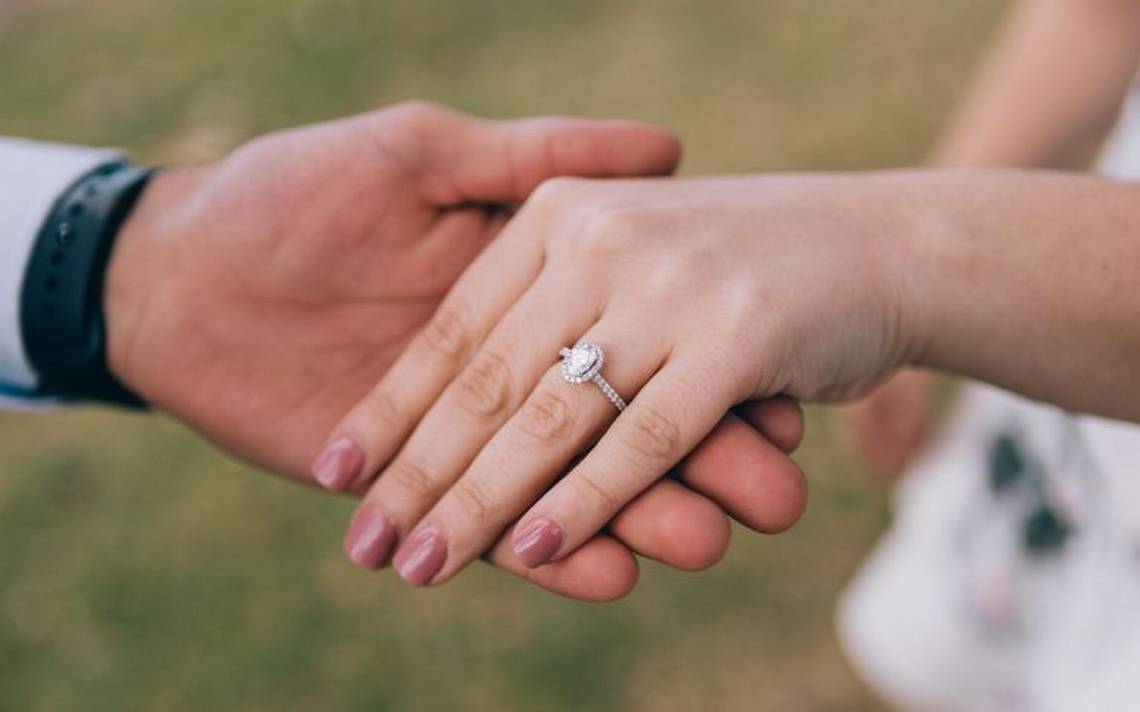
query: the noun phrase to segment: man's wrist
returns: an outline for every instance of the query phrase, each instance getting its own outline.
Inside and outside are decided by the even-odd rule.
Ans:
[[[107,364],[111,373],[128,387],[150,401],[150,384],[140,376],[145,360],[146,329],[153,319],[162,317],[154,312],[163,308],[157,302],[157,287],[172,277],[177,268],[176,252],[183,244],[177,237],[186,219],[183,207],[192,197],[200,179],[200,169],[177,168],[158,171],[120,230],[106,272],[103,299],[107,336]]]
[[[37,377],[39,395],[64,399],[98,401],[131,406],[141,405],[140,400],[109,372],[106,360],[106,332],[102,299],[106,270],[118,231],[151,177],[151,171],[117,161],[101,165],[80,178],[58,198],[36,236],[25,268],[20,298],[20,318],[24,349]]]

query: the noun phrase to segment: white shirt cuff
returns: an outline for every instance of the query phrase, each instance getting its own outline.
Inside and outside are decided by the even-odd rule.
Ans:
[[[56,200],[77,179],[98,166],[122,157],[115,151],[82,148],[0,137],[0,407],[9,406],[5,396],[21,399],[30,397],[37,384],[37,377],[26,356],[20,326],[20,298],[26,266],[36,237]]]

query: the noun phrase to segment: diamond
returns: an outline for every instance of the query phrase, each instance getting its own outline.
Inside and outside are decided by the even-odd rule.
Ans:
[[[594,354],[587,347],[579,346],[573,349],[568,357],[570,370],[578,375],[586,372],[595,359]]]
[[[571,383],[581,383],[592,379],[600,370],[603,359],[603,353],[600,347],[590,342],[582,342],[569,349],[562,349],[560,353],[563,358],[561,366],[563,377]]]
[[[582,341],[571,348],[563,348],[558,352],[562,358],[560,369],[562,377],[571,384],[582,384],[592,380],[617,409],[619,413],[625,409],[626,403],[600,373],[604,359],[604,353],[601,347],[595,343]]]

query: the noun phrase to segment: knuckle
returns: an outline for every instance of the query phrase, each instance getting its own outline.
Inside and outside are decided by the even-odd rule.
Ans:
[[[471,479],[463,479],[456,483],[453,489],[453,493],[462,515],[477,527],[481,527],[492,522],[494,511],[492,493],[485,484]]]
[[[578,490],[578,497],[587,502],[593,502],[598,511],[608,513],[617,511],[625,504],[625,500],[609,481],[602,478],[590,471],[582,471],[576,476],[567,479],[573,482]]]
[[[680,431],[675,421],[658,410],[649,408],[632,411],[629,420],[619,431],[623,444],[631,450],[655,461],[671,461],[679,457]]]
[[[428,323],[423,334],[424,342],[430,349],[449,361],[457,362],[463,359],[469,347],[470,341],[469,333],[459,309],[452,307],[442,307],[431,319]]]
[[[724,332],[722,342],[737,344],[754,340],[755,334],[771,332],[762,328],[761,319],[758,315],[763,314],[770,305],[779,303],[781,295],[768,293],[765,286],[748,283],[731,283],[722,285],[716,300],[721,306],[721,312],[716,323]]]
[[[583,180],[579,178],[560,176],[546,179],[540,183],[530,196],[528,203],[532,210],[543,212],[565,205],[571,198]]]
[[[390,467],[386,475],[395,486],[408,492],[417,499],[435,501],[442,493],[440,485],[436,482],[425,468],[404,458],[398,458]]]
[[[462,372],[457,382],[456,402],[466,411],[476,417],[488,417],[503,412],[509,401],[509,373],[505,360],[496,354],[482,354]]]
[[[637,233],[642,223],[639,211],[627,206],[616,205],[598,208],[583,224],[578,244],[580,250],[588,256],[601,257],[611,256],[631,237]]]
[[[386,387],[377,386],[362,403],[362,415],[371,424],[388,425],[395,426],[404,422],[401,409],[397,406],[394,396]]]
[[[520,415],[520,428],[543,444],[550,444],[563,439],[574,430],[574,421],[572,410],[564,398],[549,391],[541,391],[529,399]]]
[[[691,252],[680,252],[666,255],[663,251],[653,263],[653,269],[644,274],[640,282],[640,291],[643,298],[654,303],[674,300],[677,294],[696,289],[708,290],[708,284],[723,281],[723,273],[711,276],[710,280],[705,281],[695,274],[695,265],[701,264],[700,259],[694,259]]]
[[[389,109],[392,115],[401,119],[414,123],[437,116],[442,113],[443,109],[438,105],[428,101],[420,100],[409,100],[397,104]]]

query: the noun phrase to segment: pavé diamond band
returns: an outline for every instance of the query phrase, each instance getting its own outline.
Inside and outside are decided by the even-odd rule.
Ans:
[[[625,409],[626,403],[600,373],[604,360],[604,353],[601,347],[595,343],[582,341],[571,348],[564,348],[559,351],[562,358],[560,366],[562,377],[568,382],[574,384],[580,384],[590,381],[597,385],[602,392],[613,404],[620,413]]]

